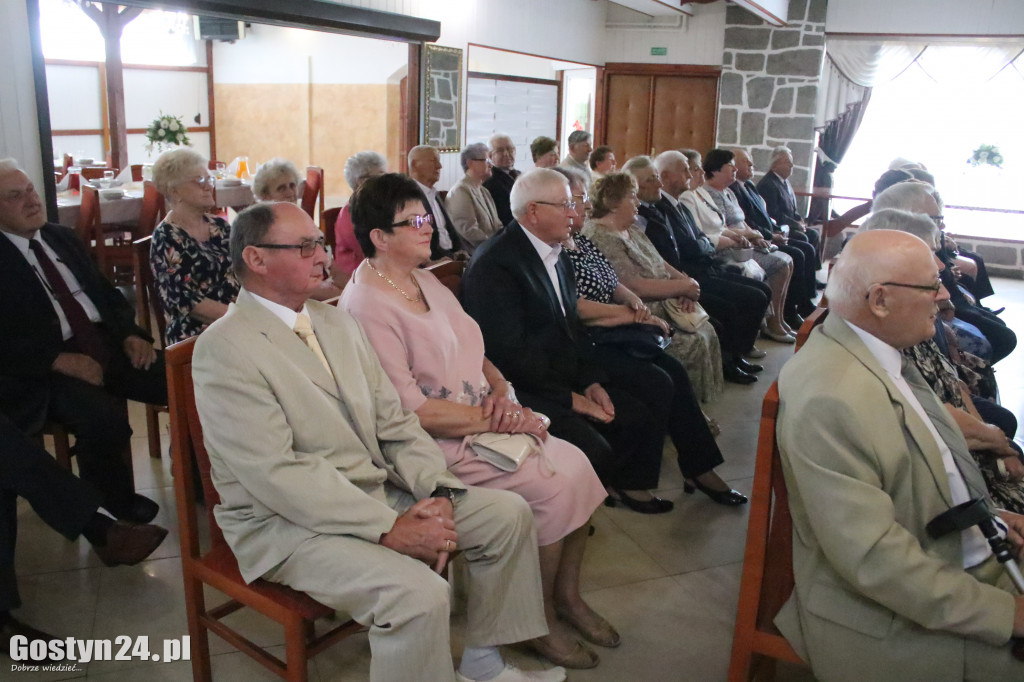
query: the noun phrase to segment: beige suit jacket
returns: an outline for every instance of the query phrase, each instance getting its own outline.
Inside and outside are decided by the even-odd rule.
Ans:
[[[438,485],[465,488],[447,469],[442,452],[421,427],[415,414],[403,409],[393,386],[360,328],[346,312],[311,300],[307,306],[314,331],[333,372],[333,378],[307,346],[284,323],[243,289],[227,313],[198,338],[192,365],[197,405],[212,466],[212,477],[222,500],[214,512],[246,581],[253,581],[284,560],[304,541],[318,534],[349,535],[374,543],[391,528],[398,514],[386,504],[384,481],[410,493],[417,499],[427,498]]]
[[[495,204],[489,191],[482,186],[473,186],[467,178],[463,176],[446,195],[446,206],[456,229],[462,237],[470,253],[480,244],[502,228]]]
[[[928,429],[853,330],[838,315],[831,315],[783,370],[779,381],[781,402],[777,433],[793,516],[795,591],[775,620],[781,631],[822,680],[891,680],[933,682],[962,680],[973,651],[1010,661],[1006,644],[1012,632],[1014,601],[1010,594],[976,579],[963,569],[960,533],[955,533],[933,541],[924,530],[928,521],[954,505],[940,452]],[[952,451],[972,495],[985,495],[985,484],[958,430],[936,397],[924,406]]]

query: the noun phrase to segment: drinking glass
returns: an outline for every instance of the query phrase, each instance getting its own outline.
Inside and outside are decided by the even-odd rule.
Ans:
[[[103,178],[103,185],[105,188],[109,188],[113,186],[115,177],[115,174],[113,170],[104,171]]]
[[[240,179],[245,180],[251,177],[249,172],[248,163],[248,157],[244,156],[240,157],[238,165],[237,176]]]
[[[222,162],[216,162],[215,170],[215,174],[218,179],[222,179],[226,177],[227,173],[227,167],[226,163]]]

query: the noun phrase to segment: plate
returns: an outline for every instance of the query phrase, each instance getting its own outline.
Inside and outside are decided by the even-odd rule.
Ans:
[[[224,178],[216,183],[224,187],[237,187],[241,185],[242,181],[237,178]]]
[[[93,164],[96,160],[92,158],[81,158],[79,159],[75,159],[75,165],[83,166],[87,166]]]

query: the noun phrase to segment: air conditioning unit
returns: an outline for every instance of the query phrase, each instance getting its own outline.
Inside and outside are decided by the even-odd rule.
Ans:
[[[216,17],[200,16],[193,16],[194,34],[198,40],[215,40],[232,42],[245,38],[246,26],[244,21]]]

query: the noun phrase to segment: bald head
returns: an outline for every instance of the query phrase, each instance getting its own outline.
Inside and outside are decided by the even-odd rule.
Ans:
[[[420,145],[412,148],[408,154],[409,176],[427,187],[433,187],[439,179],[442,166],[439,151],[435,147],[428,145]]]
[[[948,296],[939,282],[939,269],[930,246],[912,234],[890,230],[875,230],[857,234],[844,248],[832,272],[825,292],[831,310],[839,316],[898,349],[913,346],[933,336],[937,300]]]

